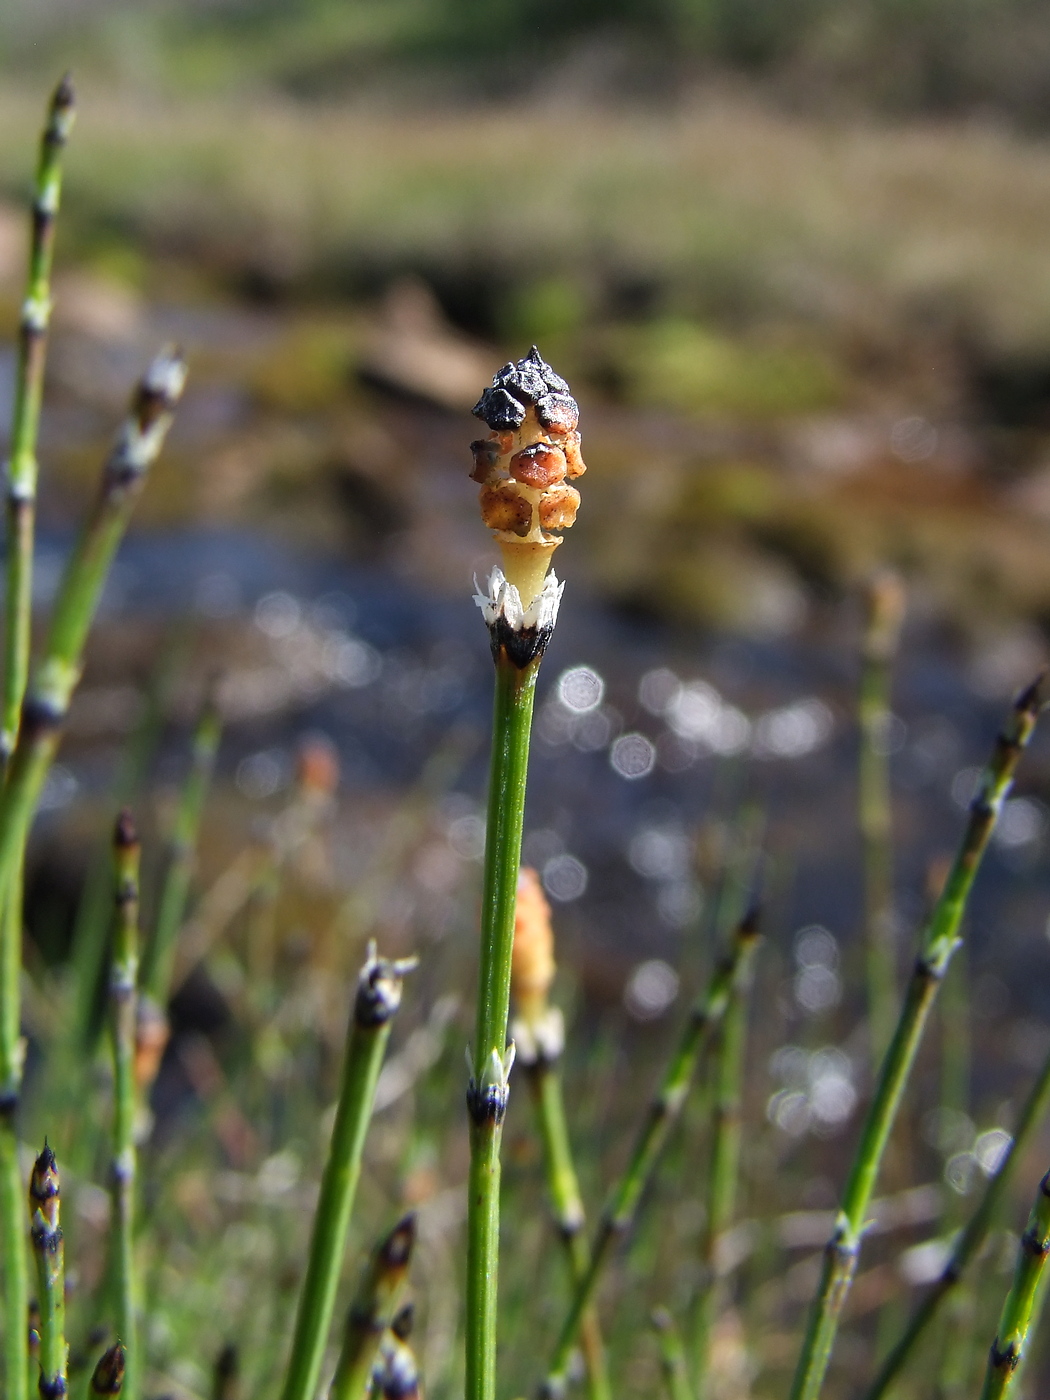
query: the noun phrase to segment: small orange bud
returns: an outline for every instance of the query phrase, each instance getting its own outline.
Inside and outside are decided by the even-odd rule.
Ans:
[[[521,867],[518,880],[514,938],[512,954],[512,992],[523,1020],[527,1022],[536,1020],[545,1013],[548,994],[555,974],[554,943],[550,908],[536,871],[529,867]]]
[[[170,1028],[166,1015],[151,998],[143,996],[139,999],[136,1015],[135,1042],[133,1071],[136,1087],[144,1098],[148,1095],[156,1078],[170,1035]]]

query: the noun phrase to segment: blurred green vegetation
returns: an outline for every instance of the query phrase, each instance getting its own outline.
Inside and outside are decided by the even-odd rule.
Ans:
[[[1043,124],[1050,115],[1050,93],[1045,76],[1050,41],[1041,0],[667,0],[306,0],[159,0],[148,6],[128,0],[96,0],[71,6],[60,0],[9,0],[0,19],[0,39],[10,62],[19,68],[67,54],[92,61],[140,85],[169,84],[201,90],[266,84],[305,96],[388,85],[408,76],[465,98],[496,97],[541,87],[582,57],[584,81],[622,95],[661,96],[720,67],[775,83],[796,101],[847,100],[902,111],[956,112],[989,103],[1028,123]]]

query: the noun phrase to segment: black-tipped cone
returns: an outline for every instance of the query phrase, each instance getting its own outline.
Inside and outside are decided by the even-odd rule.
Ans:
[[[92,1396],[105,1397],[119,1396],[122,1389],[126,1364],[126,1348],[118,1341],[104,1353],[96,1365],[91,1379],[90,1392]]]

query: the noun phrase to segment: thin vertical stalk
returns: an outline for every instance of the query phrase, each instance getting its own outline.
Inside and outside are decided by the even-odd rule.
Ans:
[[[54,1153],[45,1140],[44,1148],[36,1160],[30,1179],[29,1192],[30,1234],[36,1263],[40,1320],[39,1326],[40,1400],[61,1400],[66,1395],[68,1350],[65,1339],[64,1247],[60,1219],[60,1185]]]
[[[884,1360],[874,1381],[865,1394],[864,1400],[881,1400],[906,1365],[920,1339],[926,1332],[982,1247],[996,1219],[1022,1153],[1050,1110],[1050,1055],[1048,1055],[1022,1107],[1012,1140],[997,1170],[987,1183],[977,1208],[954,1242],[950,1255],[939,1276],[914,1312],[902,1336]]]
[[[590,1251],[585,1232],[585,1214],[572,1152],[558,1062],[541,1051],[533,1062],[527,1066],[528,1080],[534,1102],[543,1149],[547,1187],[556,1228],[565,1248],[573,1286],[578,1287],[586,1275],[590,1262]],[[593,1302],[584,1312],[580,1327],[580,1343],[585,1363],[588,1393],[592,1400],[611,1400],[611,1387],[600,1324]]]
[[[960,927],[973,882],[997,819],[1010,788],[1019,758],[1030,738],[1041,708],[1040,678],[1017,698],[979,783],[965,833],[942,892],[925,929],[896,1030],[884,1060],[843,1195],[835,1228],[827,1247],[821,1281],[810,1314],[791,1393],[791,1400],[814,1400],[819,1395],[828,1366],[841,1312],[855,1272],[863,1230],[882,1159],[937,991],[960,940]]]
[[[758,939],[757,920],[752,913],[740,923],[728,953],[693,1008],[638,1135],[626,1169],[610,1193],[592,1246],[589,1269],[576,1289],[553,1352],[544,1386],[545,1396],[560,1397],[565,1391],[572,1350],[584,1313],[591,1302],[614,1242],[625,1234],[633,1222],[643,1192],[652,1177],[671,1127],[678,1121],[701,1056],[723,1019],[736,979],[742,975],[742,968],[753,956]]]
[[[415,1237],[415,1218],[409,1214],[397,1224],[375,1251],[348,1312],[340,1355],[328,1400],[367,1400],[373,1372],[381,1341],[393,1322],[404,1286]]]
[[[377,957],[373,943],[359,977],[348,1033],[335,1120],[312,1230],[307,1267],[301,1288],[290,1357],[281,1400],[314,1400],[318,1387],[324,1351],[330,1329],[353,1204],[360,1175],[363,1148],[373,1108],[376,1086],[393,1019],[401,1001],[402,978],[415,961],[390,962]]]
[[[32,616],[32,585],[37,473],[36,450],[51,303],[50,282],[56,220],[61,194],[61,155],[74,120],[74,94],[67,75],[52,95],[40,147],[32,207],[30,251],[26,291],[21,313],[9,459],[7,465],[7,546],[2,708],[0,715],[0,771],[5,770],[16,740],[28,675]],[[7,1400],[25,1400],[28,1384],[28,1278],[23,1203],[23,1182],[18,1160],[16,1118],[22,1078],[23,1049],[20,1033],[20,992],[22,921],[22,860],[16,860],[0,884],[0,1242],[3,1279],[5,1384]]]
[[[996,1337],[990,1352],[981,1400],[1003,1400],[1018,1393],[1015,1383],[1025,1356],[1031,1319],[1050,1246],[1050,1172],[1042,1180],[1022,1239],[1013,1284],[1004,1304]]]
[[[70,957],[75,998],[74,1043],[78,1051],[93,1044],[104,1020],[103,974],[109,942],[112,908],[112,860],[110,835],[107,829],[92,859],[77,908]],[[124,750],[112,788],[114,816],[138,795],[160,736],[173,685],[187,658],[191,628],[184,620],[173,624],[161,645],[160,653],[149,681],[141,714]]]
[[[136,1175],[135,1125],[137,1101],[135,1078],[136,1008],[138,976],[140,844],[129,812],[123,812],[116,823],[113,842],[115,897],[114,943],[110,985],[111,1018],[114,1065],[114,1107],[111,1184],[113,1210],[111,1268],[116,1329],[127,1350],[123,1389],[129,1400],[136,1400],[142,1367],[137,1342],[137,1313],[138,1293],[134,1253],[134,1226]]]
[[[694,1392],[690,1382],[682,1338],[671,1314],[666,1308],[656,1308],[651,1319],[659,1341],[661,1366],[668,1400],[695,1400]]]
[[[52,760],[80,673],[85,644],[113,559],[150,466],[162,446],[185,379],[185,368],[179,355],[168,352],[155,359],[137,389],[131,411],[106,462],[98,494],[69,561],[56,600],[43,659],[29,687],[23,709],[19,733],[0,798],[0,888],[9,888],[22,856],[39,795]]]
[[[496,667],[492,749],[489,785],[477,1011],[471,1082],[468,1089],[471,1159],[469,1178],[466,1308],[466,1400],[494,1400],[496,1381],[496,1333],[498,1298],[500,1147],[508,1094],[509,1056],[506,1051],[515,909],[535,685],[542,652],[520,665],[512,659],[506,646],[494,647]]]
[[[712,1135],[707,1196],[707,1213],[701,1254],[702,1280],[696,1301],[694,1347],[697,1392],[703,1395],[710,1364],[711,1338],[721,1301],[718,1258],[722,1239],[732,1225],[740,1167],[741,1147],[741,1100],[746,1056],[748,997],[752,981],[752,960],[742,961],[731,988],[714,1057],[714,1079]]]
[[[166,1005],[170,988],[178,934],[183,922],[195,861],[200,824],[215,764],[222,728],[221,718],[214,696],[208,695],[193,736],[191,763],[180,797],[170,842],[168,864],[162,889],[154,933],[144,961],[143,986],[146,995],[162,1010]]]
[[[887,738],[891,718],[891,668],[897,650],[904,606],[903,587],[895,574],[883,570],[870,581],[866,593],[866,617],[862,648],[862,667],[858,707],[860,739],[858,780],[859,820],[863,850],[865,939],[869,1018],[872,1064],[877,1068],[891,1039],[898,1003],[894,931],[892,816]]]
[[[59,84],[52,97],[40,146],[32,211],[30,254],[26,292],[21,314],[10,451],[7,472],[7,548],[3,709],[0,725],[0,765],[5,765],[14,748],[28,676],[31,638],[32,588],[36,495],[38,472],[36,449],[42,398],[48,328],[51,310],[50,284],[56,223],[60,205],[63,151],[75,119],[74,93],[68,74]]]

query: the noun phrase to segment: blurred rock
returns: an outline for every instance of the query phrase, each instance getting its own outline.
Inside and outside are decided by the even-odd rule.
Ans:
[[[456,412],[469,411],[497,366],[498,355],[457,331],[447,321],[431,289],[418,278],[402,278],[390,286],[373,330],[368,335],[358,368],[363,378],[382,388],[419,399]]]

